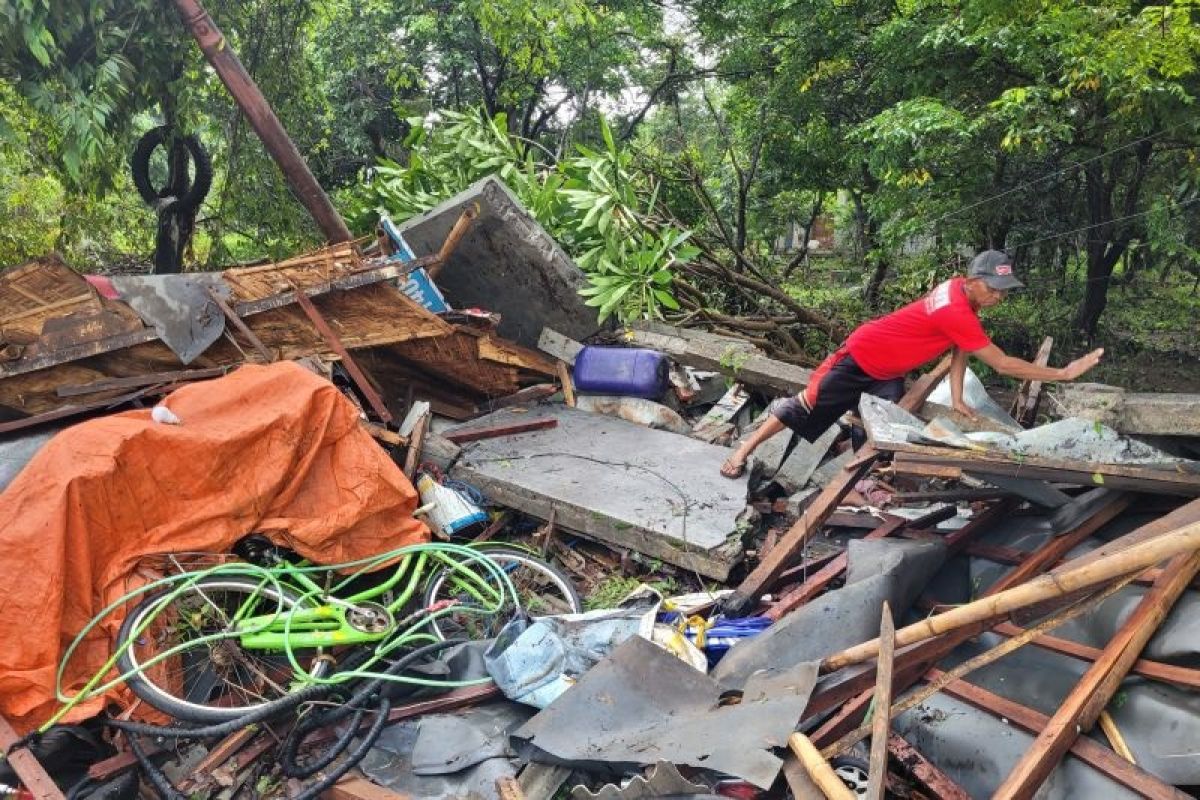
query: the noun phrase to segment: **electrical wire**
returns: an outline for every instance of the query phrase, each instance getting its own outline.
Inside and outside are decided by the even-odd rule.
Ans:
[[[425,686],[448,687],[476,685],[487,681],[452,681],[406,677],[371,671],[370,667],[401,646],[436,638],[423,629],[432,620],[454,611],[449,608],[423,615],[416,623],[381,640],[362,664],[339,672],[327,679],[315,674],[316,664],[308,671],[301,666],[289,638],[291,621],[318,592],[312,589],[288,610],[283,609],[284,588],[281,579],[292,573],[331,573],[359,567],[325,595],[332,595],[363,574],[415,554],[433,553],[434,557],[471,573],[471,564],[483,568],[500,588],[494,607],[477,610],[479,614],[501,610],[506,597],[517,598],[517,592],[506,572],[479,550],[449,543],[427,543],[403,547],[371,557],[329,566],[292,566],[268,568],[246,563],[222,564],[200,571],[169,576],[150,582],[116,599],[88,622],[67,648],[56,675],[56,692],[63,705],[38,731],[46,731],[80,702],[100,695],[150,667],[190,647],[221,639],[233,639],[271,627],[282,619],[284,626],[284,650],[303,688],[284,697],[270,701],[238,720],[243,725],[287,711],[295,703],[288,700],[300,695],[306,700],[319,696],[305,691],[317,686],[329,687],[360,679],[378,679]],[[252,577],[273,589],[278,599],[275,610],[254,630],[231,630],[199,637],[169,648],[106,683],[102,680],[134,642],[173,601],[205,579],[226,576]],[[99,671],[75,695],[66,695],[62,684],[67,665],[84,638],[109,615],[137,597],[167,586],[168,591],[154,601],[154,609],[117,649]],[[163,729],[146,727],[147,735],[166,735]],[[122,723],[116,727],[128,726],[135,733],[137,723]],[[209,731],[226,730],[220,725],[203,728]],[[413,574],[410,592],[420,574]],[[405,560],[396,569],[404,569]],[[194,729],[176,729],[189,733]]]

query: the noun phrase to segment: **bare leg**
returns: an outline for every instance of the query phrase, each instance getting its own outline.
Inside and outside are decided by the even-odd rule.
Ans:
[[[736,478],[740,476],[744,469],[747,458],[762,442],[784,429],[784,424],[773,414],[768,414],[763,422],[759,427],[729,458],[721,467],[721,474],[730,478]]]

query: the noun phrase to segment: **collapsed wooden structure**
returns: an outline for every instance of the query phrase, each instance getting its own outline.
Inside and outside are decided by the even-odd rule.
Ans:
[[[241,364],[313,356],[335,361],[344,359],[340,346],[355,354],[386,396],[404,398],[413,391],[431,401],[436,412],[461,420],[474,416],[477,402],[510,394],[556,375],[554,362],[542,354],[496,336],[488,319],[465,318],[457,322],[431,313],[404,294],[395,284],[415,268],[433,263],[436,258],[397,264],[363,257],[354,244],[342,244],[286,261],[226,270],[218,274],[230,296],[215,293],[211,311],[229,317],[224,335],[184,368],[175,352],[123,301],[103,297],[94,285],[57,259],[44,259],[0,274],[0,409],[10,418],[3,430],[14,430],[53,414],[68,416],[72,410],[109,406],[133,390],[144,395],[161,393],[187,381],[204,379]]]

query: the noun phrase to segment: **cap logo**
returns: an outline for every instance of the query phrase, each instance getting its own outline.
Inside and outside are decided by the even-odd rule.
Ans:
[[[1010,265],[999,265],[995,267],[995,274],[999,276],[1012,275],[1012,269]]]

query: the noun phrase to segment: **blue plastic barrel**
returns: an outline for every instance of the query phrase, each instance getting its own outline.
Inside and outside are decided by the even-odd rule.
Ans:
[[[657,399],[665,392],[668,382],[668,365],[666,355],[653,350],[633,348],[590,346],[585,346],[579,353],[574,364],[573,377],[575,388],[581,392],[630,396]]]

